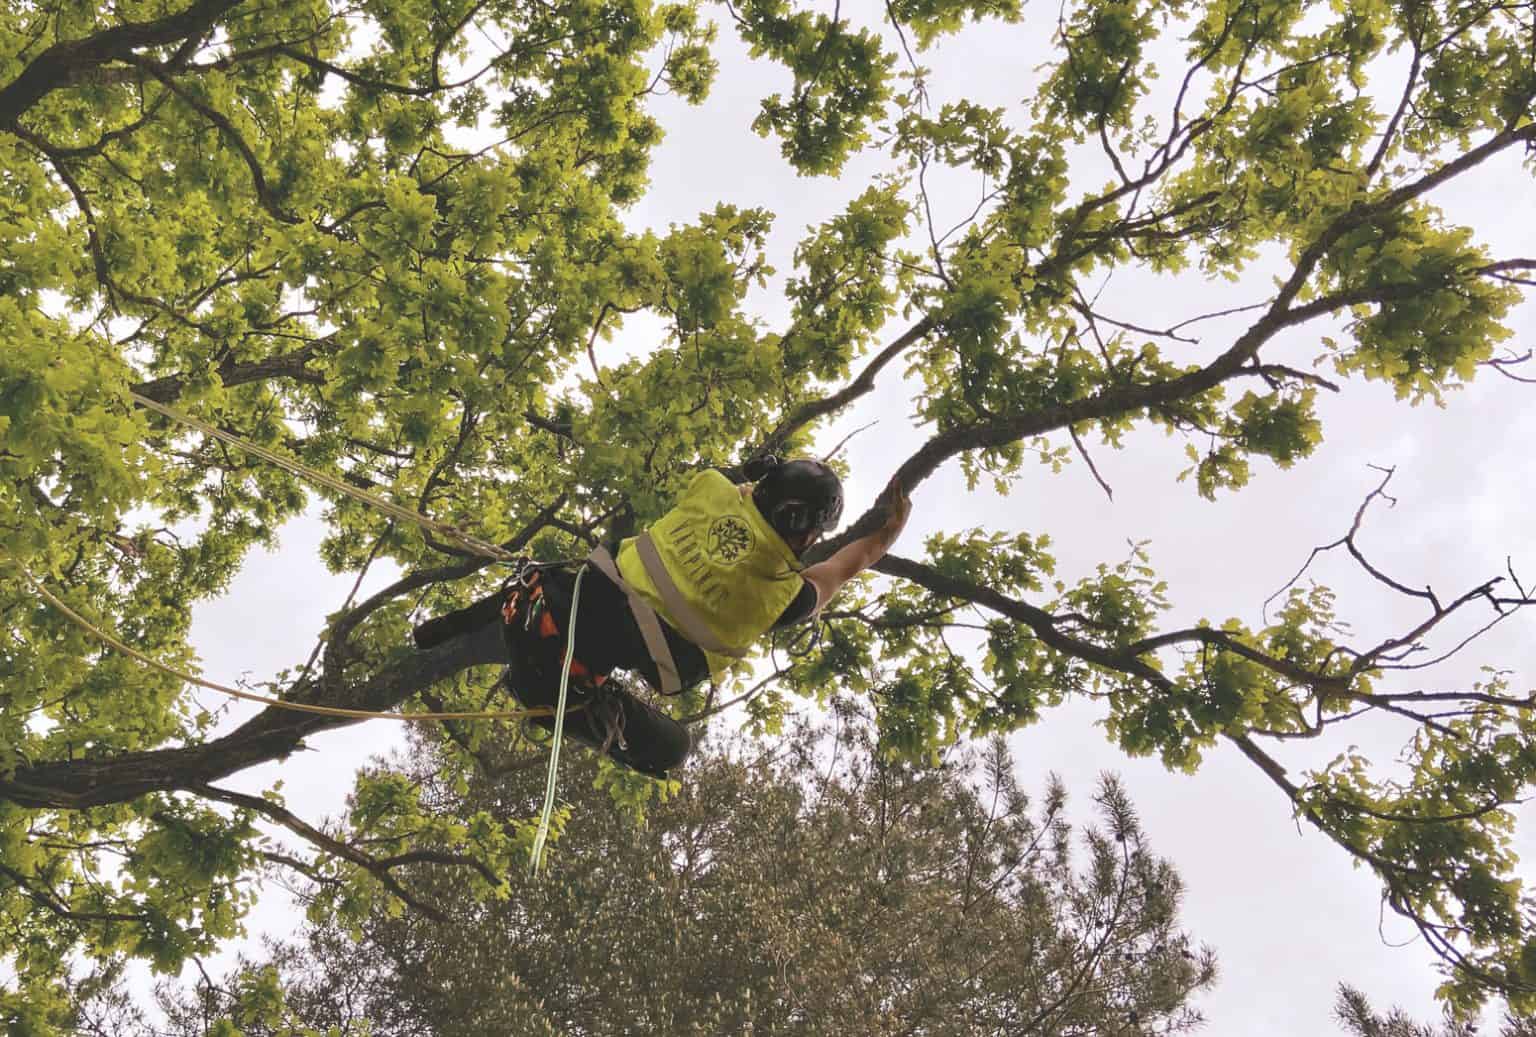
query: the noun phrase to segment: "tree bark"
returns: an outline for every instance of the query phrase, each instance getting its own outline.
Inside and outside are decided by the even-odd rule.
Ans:
[[[85,758],[47,762],[20,768],[0,781],[0,799],[31,809],[80,809],[123,802],[151,793],[193,789],[255,765],[284,758],[301,746],[303,739],[314,733],[363,722],[355,719],[329,717],[269,707],[228,734],[203,744],[121,754],[101,759]],[[359,684],[324,698],[327,705],[384,712],[394,709],[411,696],[463,669],[450,646],[399,657]]]
[[[89,72],[109,62],[132,55],[137,48],[170,44],[205,33],[221,17],[240,5],[243,0],[201,0],[183,11],[148,22],[117,25],[82,39],[57,42],[37,56],[13,81],[0,89],[0,127],[13,127],[22,115],[51,91],[77,81]]]

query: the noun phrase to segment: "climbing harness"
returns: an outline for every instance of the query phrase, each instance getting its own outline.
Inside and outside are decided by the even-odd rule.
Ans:
[[[539,562],[524,558],[518,561],[516,571],[503,583],[501,615],[509,662],[505,682],[515,697],[522,698],[518,685],[531,677],[536,685],[548,684],[548,674],[533,660],[543,654],[539,649],[544,642],[559,638],[562,632],[550,605],[542,574],[550,569],[570,567],[575,568],[577,584],[589,566],[584,563],[571,561]],[[606,754],[613,744],[627,748],[623,733],[622,710],[615,717],[609,690],[611,679],[607,674],[595,672],[571,651],[561,665],[562,679],[576,678],[585,700],[566,712],[586,712],[597,750]],[[575,629],[576,593],[573,587],[568,638]],[[531,741],[542,742],[525,723],[525,733]],[[531,639],[535,647],[531,651],[519,638]]]
[[[545,570],[576,566],[577,587],[587,566],[583,563],[566,561],[539,562],[523,555],[515,561],[513,573],[503,583],[501,613],[504,628],[520,623],[525,633],[532,633],[540,639],[558,636],[559,630],[545,596],[542,575]],[[607,679],[605,675],[593,674],[581,660],[572,658],[569,664],[571,675],[601,686]],[[573,631],[575,623],[575,604],[573,595],[570,624]]]
[[[586,712],[589,724],[600,722],[605,730],[594,747],[643,772],[660,776],[673,758],[679,762],[692,745],[686,729],[664,713],[633,697],[604,674],[595,674],[574,657],[581,582],[589,566],[600,571],[623,590],[661,677],[663,694],[681,691],[681,682],[657,614],[620,575],[611,553],[601,546],[576,570],[556,703],[552,707],[403,714],[320,705],[265,696],[203,679],[157,660],[127,645],[64,603],[16,559],[0,550],[0,561],[10,562],[32,589],[70,621],[105,644],[154,669],[192,685],[272,708],[347,719],[388,719],[403,722],[484,719],[550,719],[553,734],[545,797],[532,847],[530,866],[535,875],[541,869],[552,820],[559,757],[567,712]],[[363,503],[384,515],[414,524],[474,555],[495,561],[515,563],[514,573],[503,586],[502,620],[510,632],[520,617],[523,631],[544,639],[560,632],[544,599],[541,572],[570,562],[538,563],[348,483],[130,389],[127,395],[139,405],[281,468],[301,478]],[[641,535],[640,546],[645,569],[684,626],[684,633],[706,650],[741,656],[721,645],[673,584],[647,533]],[[624,732],[632,717],[638,717],[661,745],[649,760],[632,756]],[[567,709],[571,677],[582,683],[586,700]],[[511,679],[507,681],[515,696],[521,698]]]
[[[570,697],[566,715],[580,714],[580,721],[564,732],[633,770],[662,778],[691,751],[691,740],[684,725],[629,690],[611,675],[596,672],[573,653],[569,663]],[[558,661],[551,650],[564,632],[554,617],[557,612],[574,612],[575,601],[561,601],[566,591],[544,581],[544,573],[553,568],[574,567],[578,573],[591,567],[583,561],[528,563],[505,582],[501,602],[502,629],[506,641],[508,665],[505,683],[524,705],[555,705],[539,696],[556,685],[554,669]],[[531,718],[531,724],[553,730],[553,721],[542,716]],[[559,659],[562,673],[565,669],[564,659]]]

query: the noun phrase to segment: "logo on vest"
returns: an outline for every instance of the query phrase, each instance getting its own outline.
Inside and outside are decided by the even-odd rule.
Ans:
[[[754,535],[749,525],[739,517],[728,515],[716,519],[709,527],[706,545],[706,550],[710,558],[720,564],[733,566],[749,554],[754,545]]]

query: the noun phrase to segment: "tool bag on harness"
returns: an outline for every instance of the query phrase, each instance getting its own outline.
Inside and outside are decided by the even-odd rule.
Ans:
[[[692,747],[688,730],[671,717],[639,698],[608,674],[595,674],[577,658],[572,661],[564,729],[567,735],[642,773],[661,778],[683,762]],[[554,614],[569,616],[571,603],[565,590],[556,583],[545,581],[540,567],[526,566],[505,585],[501,601],[502,629],[507,648],[507,686],[516,699],[527,707],[555,707],[567,639]],[[528,722],[552,732],[555,718],[542,716]]]

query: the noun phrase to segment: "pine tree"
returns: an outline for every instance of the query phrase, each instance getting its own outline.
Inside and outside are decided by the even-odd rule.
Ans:
[[[728,742],[706,751],[677,795],[647,808],[643,825],[595,783],[591,756],[571,769],[572,813],[546,875],[519,881],[507,897],[482,904],[458,868],[413,867],[411,887],[447,913],[445,922],[376,904],[354,939],[337,923],[319,925],[233,976],[169,999],[178,1033],[201,1036],[208,1019],[227,1018],[249,1037],[265,1037],[297,1022],[323,1032],[462,1037],[486,1033],[594,1035],[624,1033],[802,1035],[1171,1034],[1189,1032],[1201,1019],[1190,999],[1215,981],[1215,958],[1178,926],[1181,882],[1171,864],[1153,854],[1122,785],[1107,776],[1093,796],[1096,825],[1074,832],[1063,787],[1052,779],[1037,804],[1024,795],[1002,738],[928,768],[888,759],[875,746],[869,727],[845,707],[836,730],[800,729],[772,742]],[[458,809],[519,813],[543,795],[539,769],[521,768],[470,784]],[[460,798],[442,776],[441,750],[423,744],[398,766],[431,800]],[[257,991],[286,990],[287,1014],[275,1014]]]

